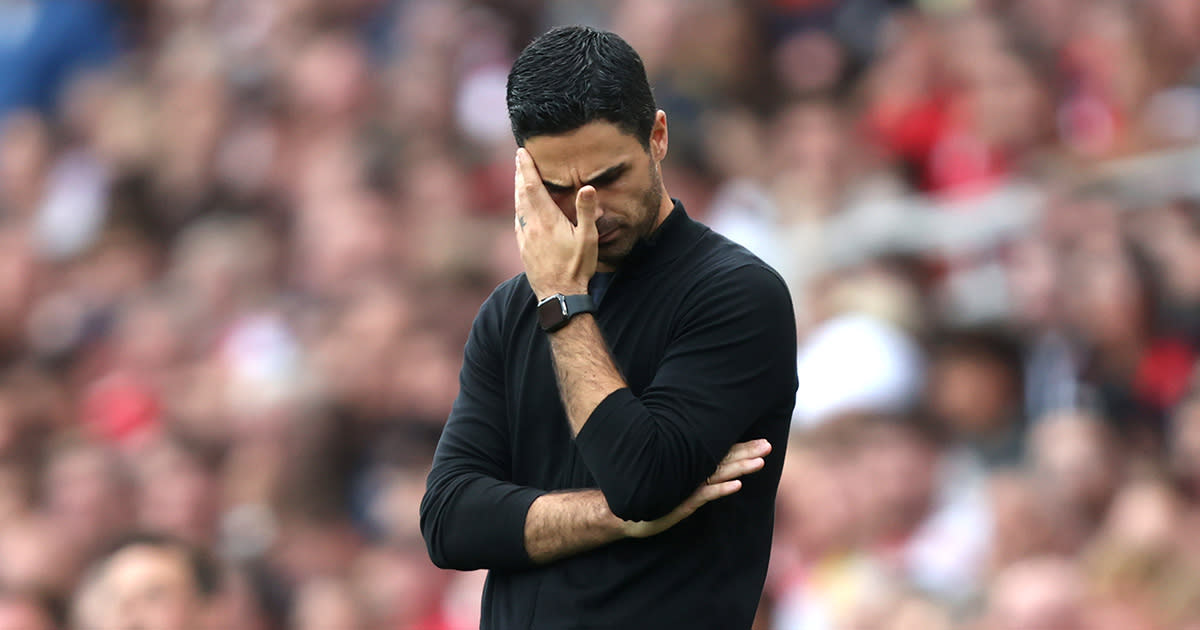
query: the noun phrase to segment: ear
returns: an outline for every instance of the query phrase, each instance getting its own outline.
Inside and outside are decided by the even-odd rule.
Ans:
[[[660,162],[665,158],[668,148],[668,131],[666,115],[663,110],[658,110],[656,114],[649,141],[649,149],[652,159],[656,162]]]

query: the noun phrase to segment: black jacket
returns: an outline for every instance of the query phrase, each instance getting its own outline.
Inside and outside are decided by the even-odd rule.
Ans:
[[[761,594],[769,556],[775,498],[796,390],[796,334],[791,300],[781,277],[748,251],[689,218],[678,201],[673,212],[650,238],[638,244],[613,278],[595,318],[629,387],[610,394],[597,408],[574,440],[559,395],[547,336],[538,328],[533,294],[523,274],[499,286],[480,309],[467,342],[458,396],[439,444],[421,508],[421,527],[434,563],[447,569],[491,569],[483,597],[483,629],[672,628],[749,629]],[[614,513],[627,520],[651,520],[669,513],[703,482],[734,443],[764,437],[775,447],[763,470],[746,478],[740,492],[707,505],[670,530],[652,538],[622,541],[543,566],[532,564],[523,546],[524,519],[532,501],[549,490],[601,488]]]

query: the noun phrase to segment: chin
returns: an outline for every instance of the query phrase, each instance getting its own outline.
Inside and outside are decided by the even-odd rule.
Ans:
[[[619,265],[629,254],[632,250],[633,246],[633,242],[627,243],[622,241],[618,241],[599,247],[598,252],[598,262],[613,266]]]

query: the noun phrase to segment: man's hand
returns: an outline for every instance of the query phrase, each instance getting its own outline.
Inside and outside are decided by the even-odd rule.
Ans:
[[[739,478],[760,470],[764,465],[764,458],[773,449],[768,441],[761,439],[747,442],[735,444],[718,466],[715,472],[690,496],[668,515],[653,521],[625,521],[623,526],[626,537],[644,538],[656,535],[672,527],[691,515],[702,506],[711,501],[728,496],[738,491],[742,486]]]
[[[539,301],[558,292],[566,295],[586,293],[589,281],[597,268],[598,238],[596,226],[596,191],[591,185],[579,188],[576,198],[576,225],[572,224],[550,196],[530,155],[524,148],[519,148],[516,157],[514,226],[528,281]],[[574,181],[579,182],[578,174],[572,171]]]

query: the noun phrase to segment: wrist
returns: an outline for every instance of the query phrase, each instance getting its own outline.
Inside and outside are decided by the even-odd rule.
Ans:
[[[633,538],[637,537],[637,530],[640,523],[622,520],[608,509],[606,503],[606,512],[604,525],[613,539],[620,539]]]
[[[623,538],[633,538],[638,539],[651,537],[663,531],[660,521],[621,521],[620,530],[620,536]]]
[[[567,295],[556,293],[538,301],[536,307],[539,327],[549,334],[565,327],[573,318],[595,311],[595,305],[590,295],[585,293]]]
[[[557,294],[561,294],[565,296],[588,294],[588,288],[587,283],[580,284],[566,284],[559,286],[552,286],[545,288],[534,289],[535,296],[539,302],[549,297]]]
[[[593,526],[597,526],[602,533],[603,537],[611,541],[632,537],[633,528],[636,524],[624,520],[616,516],[611,510],[602,492],[596,489],[589,491],[594,493],[595,498],[592,502],[593,510],[590,520]]]

